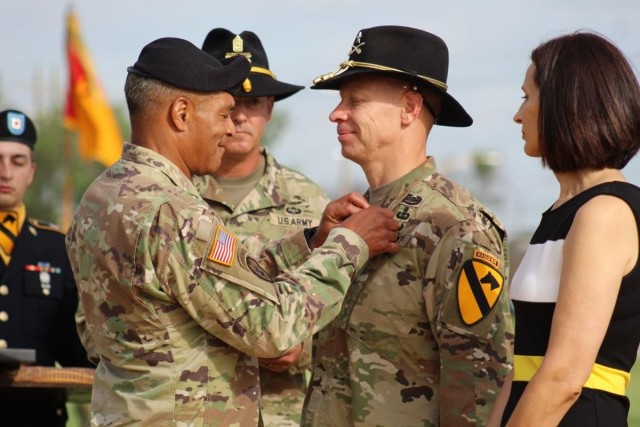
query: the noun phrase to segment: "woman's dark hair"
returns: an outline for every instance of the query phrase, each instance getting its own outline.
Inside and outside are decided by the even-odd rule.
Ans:
[[[542,163],[555,172],[573,172],[584,169],[623,168],[637,152],[640,146],[640,89],[632,67],[622,52],[612,43],[599,34],[586,32],[577,32],[549,40],[533,50],[531,57],[535,69],[534,78],[540,91],[539,136]]]

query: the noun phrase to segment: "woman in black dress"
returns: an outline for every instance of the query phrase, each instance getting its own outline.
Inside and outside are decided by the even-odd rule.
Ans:
[[[627,182],[621,170],[637,152],[640,145],[640,89],[632,67],[619,49],[601,35],[588,32],[578,32],[551,39],[533,50],[523,86],[524,100],[513,120],[522,126],[525,154],[541,159],[543,165],[553,172],[559,184],[559,197],[542,216],[541,222],[512,281],[511,294],[516,314],[516,330],[513,380],[509,397],[502,419],[507,426],[626,426],[629,403],[625,391],[640,342],[640,266],[639,261],[640,188]]]

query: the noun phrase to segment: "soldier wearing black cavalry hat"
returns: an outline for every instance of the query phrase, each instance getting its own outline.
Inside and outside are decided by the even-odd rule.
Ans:
[[[33,179],[36,168],[33,149],[36,142],[36,130],[31,119],[22,112],[15,110],[0,111],[0,349],[35,349],[35,365],[52,366],[57,362],[64,366],[91,366],[76,332],[74,314],[78,303],[76,287],[64,244],[64,236],[55,225],[29,218],[23,200],[25,193]],[[66,422],[65,395],[61,390],[6,388],[0,391],[0,424],[20,426],[64,426]]]
[[[87,332],[81,336],[89,340],[99,358],[92,391],[91,425],[140,425],[257,426],[259,421],[258,358],[277,358],[305,340],[334,317],[353,276],[364,267],[369,255],[395,250],[396,224],[388,210],[369,207],[349,216],[352,197],[329,204],[325,219],[314,233],[301,231],[262,252],[260,258],[253,257],[202,198],[191,181],[192,176],[214,174],[220,165],[226,140],[236,132],[231,116],[234,105],[232,93],[248,78],[251,63],[242,55],[218,60],[184,39],[162,38],[145,45],[134,65],[128,68],[125,91],[132,131],[131,142],[124,145],[122,158],[92,183],[80,201],[67,237],[67,247],[78,286]],[[309,245],[320,248],[312,253]]]
[[[304,88],[280,81],[270,68],[266,53],[258,36],[250,30],[235,34],[225,28],[214,28],[206,37],[202,49],[219,60],[240,55],[250,60],[251,66],[249,75],[235,94],[235,108],[231,115],[237,130],[235,134],[227,138],[221,166],[213,176],[197,177],[193,180],[204,198],[213,208],[229,229],[243,239],[243,243],[255,253],[270,241],[279,239],[306,227],[316,226],[329,199],[321,188],[299,172],[279,163],[261,143],[267,125],[271,118],[275,102],[285,99]],[[310,368],[311,352],[311,340],[286,356],[275,360],[261,360],[260,378],[261,388],[261,415],[266,426],[281,427],[298,425],[306,388],[305,371]]]
[[[418,29],[396,26],[384,26],[360,30],[346,59],[336,71],[317,78],[312,89],[339,89],[341,101],[328,117],[336,125],[343,156],[361,166],[370,186],[366,195],[371,205],[391,208],[401,225],[398,238],[399,252],[374,258],[351,286],[339,316],[318,334],[310,383],[302,421],[303,426],[474,426],[486,425],[499,390],[511,366],[513,329],[507,292],[508,261],[505,230],[498,218],[463,188],[438,173],[434,159],[426,154],[426,143],[434,125],[461,127],[472,125],[472,118],[449,92],[447,82],[449,58],[447,45],[437,36]]]

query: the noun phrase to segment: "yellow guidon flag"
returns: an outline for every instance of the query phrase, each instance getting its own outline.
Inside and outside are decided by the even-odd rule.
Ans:
[[[468,325],[472,325],[483,319],[491,310],[497,301],[502,291],[504,283],[504,278],[498,270],[499,266],[499,260],[487,253],[479,250],[475,250],[473,257],[464,263],[458,281],[457,287],[458,305],[463,322]]]
[[[90,57],[81,38],[78,21],[73,11],[69,11],[67,18],[67,26],[66,45],[69,73],[69,84],[66,103],[64,111],[64,121],[65,127],[77,132],[80,152],[83,158],[97,161],[108,167],[120,158],[123,144],[123,139],[114,114],[106,99],[104,92],[99,82]]]

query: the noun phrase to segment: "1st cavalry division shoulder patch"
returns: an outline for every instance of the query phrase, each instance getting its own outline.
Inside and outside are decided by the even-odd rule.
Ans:
[[[457,287],[458,305],[463,322],[468,325],[472,325],[483,319],[491,310],[497,301],[503,288],[504,281],[503,277],[498,270],[500,261],[493,256],[479,250],[475,250],[473,258],[465,262],[459,277]]]
[[[223,265],[230,266],[233,264],[236,250],[237,241],[237,237],[223,227],[218,225],[208,258],[210,260]]]

